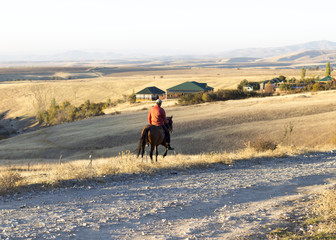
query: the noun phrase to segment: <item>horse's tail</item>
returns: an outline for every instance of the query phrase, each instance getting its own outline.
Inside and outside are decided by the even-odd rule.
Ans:
[[[137,156],[138,158],[140,154],[140,152],[142,157],[143,157],[145,149],[146,142],[148,138],[148,134],[149,128],[147,125],[147,127],[143,129],[141,136],[138,142],[137,152]]]

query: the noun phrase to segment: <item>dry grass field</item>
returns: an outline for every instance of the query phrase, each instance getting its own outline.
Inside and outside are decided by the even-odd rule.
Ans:
[[[250,99],[211,103],[189,106],[175,106],[165,107],[167,115],[173,115],[174,125],[174,131],[172,135],[172,144],[178,154],[197,154],[213,152],[229,152],[245,148],[247,143],[260,137],[271,140],[277,144],[313,147],[335,143],[336,123],[335,115],[336,107],[336,95],[334,91],[263,98],[254,98]],[[0,141],[0,158],[3,163],[8,160],[12,162],[20,160],[26,161],[33,160],[43,161],[48,160],[57,160],[62,153],[64,161],[69,160],[87,159],[90,154],[95,158],[106,158],[116,156],[121,152],[129,151],[133,152],[136,148],[141,130],[147,123],[147,109],[130,112],[126,112],[116,115],[108,115],[42,129]]]
[[[168,88],[187,81],[194,81],[205,82],[216,89],[221,88],[236,88],[237,84],[244,79],[251,81],[260,81],[274,78],[280,75],[283,75],[289,78],[293,77],[300,78],[301,70],[289,69],[226,69],[196,68],[164,70],[119,72],[112,68],[107,68],[87,69],[81,68],[76,71],[72,68],[67,69],[61,67],[58,72],[56,68],[51,68],[48,77],[52,76],[66,78],[71,75],[74,79],[60,80],[37,80],[47,74],[45,69],[38,69],[37,73],[24,71],[21,69],[18,70],[22,79],[32,79],[29,81],[8,81],[0,82],[0,113],[8,111],[7,116],[12,118],[19,117],[30,117],[35,115],[38,107],[44,108],[50,104],[51,99],[55,98],[58,103],[68,100],[75,105],[79,105],[88,99],[92,102],[104,102],[109,98],[113,101],[123,98],[123,95],[128,95],[135,91],[139,91],[146,87],[155,86],[164,90]],[[18,72],[6,70],[0,71],[0,78],[13,79],[18,78]],[[307,77],[320,75],[324,77],[324,72],[320,71],[307,71]]]

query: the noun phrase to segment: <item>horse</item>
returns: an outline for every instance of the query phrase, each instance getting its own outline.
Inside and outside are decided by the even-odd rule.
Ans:
[[[162,145],[167,148],[166,149],[165,153],[163,155],[164,158],[167,154],[168,150],[168,144],[166,141],[166,137],[163,128],[160,126],[150,125],[148,125],[143,128],[140,139],[139,138],[137,152],[137,158],[141,154],[142,159],[144,154],[146,144],[149,143],[151,144],[150,155],[150,157],[153,164],[153,154],[155,148],[156,159],[156,163],[157,162],[158,150],[158,145]],[[165,124],[169,131],[170,132],[174,131],[173,130],[173,119],[172,121],[173,116],[169,117],[167,117],[167,119],[168,123]]]

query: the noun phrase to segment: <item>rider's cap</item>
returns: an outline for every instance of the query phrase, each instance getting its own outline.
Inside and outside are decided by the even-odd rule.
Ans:
[[[162,104],[162,100],[161,99],[157,99],[156,102],[156,104]]]

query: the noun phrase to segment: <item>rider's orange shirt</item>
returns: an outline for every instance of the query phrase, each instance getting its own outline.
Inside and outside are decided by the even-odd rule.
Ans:
[[[164,109],[157,105],[156,105],[152,107],[149,112],[148,117],[149,124],[155,125],[157,126],[161,126],[165,124],[163,123],[168,123]]]

